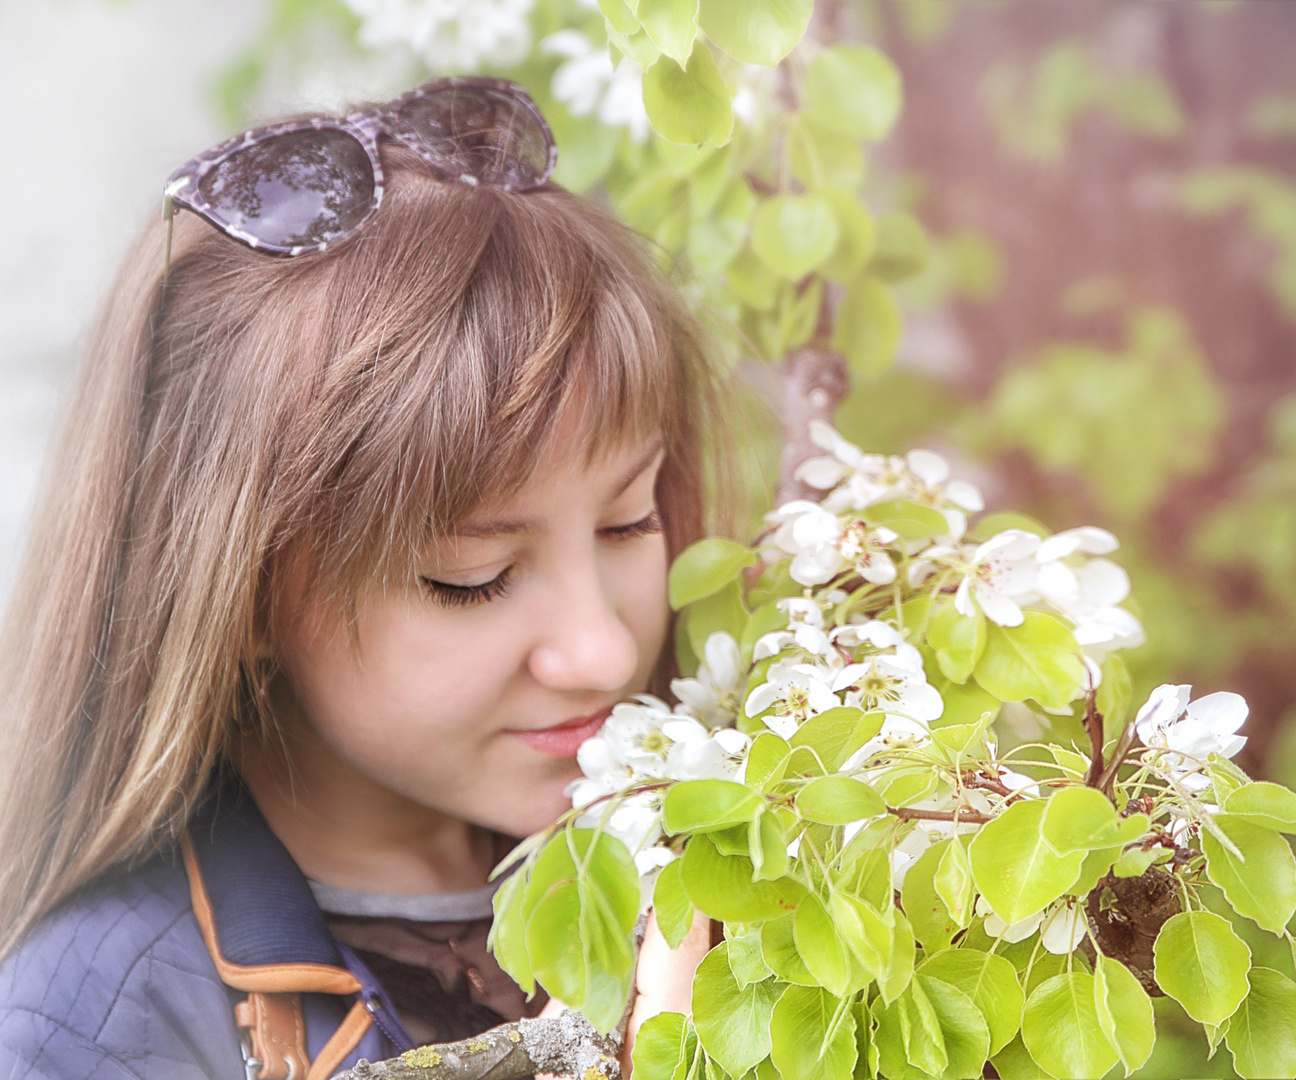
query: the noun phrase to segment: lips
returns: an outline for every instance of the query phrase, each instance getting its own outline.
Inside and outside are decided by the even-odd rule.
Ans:
[[[545,755],[557,758],[574,758],[580,745],[597,733],[611,712],[611,706],[595,714],[576,718],[547,728],[527,730],[509,730],[509,734]]]

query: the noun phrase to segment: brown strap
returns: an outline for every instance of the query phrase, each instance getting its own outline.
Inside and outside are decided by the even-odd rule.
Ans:
[[[308,1072],[306,1080],[328,1080],[338,1068],[347,1055],[353,1051],[374,1020],[362,1003],[358,1000],[352,1007],[334,1034],[322,1049]]]
[[[245,1033],[252,1057],[261,1062],[257,1080],[305,1080],[311,1066],[305,1043],[305,1029],[300,993],[266,993],[255,991],[235,1006],[236,1025]]]

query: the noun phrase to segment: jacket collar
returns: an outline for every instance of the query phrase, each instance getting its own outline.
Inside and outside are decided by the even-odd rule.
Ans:
[[[349,970],[299,867],[269,827],[240,779],[229,778],[218,784],[191,823],[182,845],[193,905],[207,947],[224,982],[237,989],[273,992],[293,991],[347,994],[361,991],[361,981]]]

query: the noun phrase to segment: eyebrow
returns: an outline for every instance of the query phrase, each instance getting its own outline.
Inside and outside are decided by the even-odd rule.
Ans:
[[[530,519],[492,519],[486,521],[461,524],[453,530],[452,536],[463,538],[489,538],[504,535],[514,535],[536,531],[538,523]],[[664,443],[660,439],[655,441],[641,457],[629,468],[609,494],[608,502],[615,501],[645,472],[662,451]]]

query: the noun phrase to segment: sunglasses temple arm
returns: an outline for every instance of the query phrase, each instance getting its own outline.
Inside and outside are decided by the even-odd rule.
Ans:
[[[162,278],[162,285],[165,286],[168,278],[171,255],[174,214],[173,200],[169,194],[164,197],[163,217],[166,224],[166,236],[164,262],[164,268]]]

